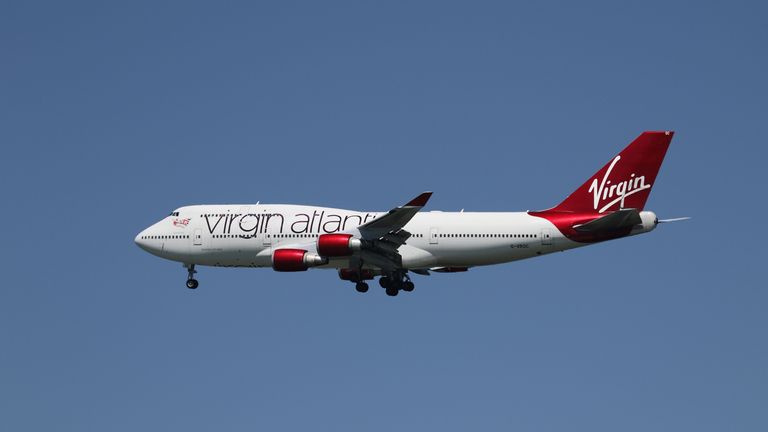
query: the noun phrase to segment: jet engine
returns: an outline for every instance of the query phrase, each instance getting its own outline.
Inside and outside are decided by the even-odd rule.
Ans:
[[[350,234],[323,234],[318,237],[317,244],[317,248],[318,254],[324,257],[338,257],[349,256],[361,249],[362,243],[360,239],[355,238]]]
[[[301,249],[278,249],[273,252],[272,259],[272,266],[275,271],[284,272],[306,271],[310,267],[322,265],[328,263],[328,259]]]

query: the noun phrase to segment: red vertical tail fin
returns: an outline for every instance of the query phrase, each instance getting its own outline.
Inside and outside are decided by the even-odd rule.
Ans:
[[[566,212],[593,212],[600,213],[627,208],[642,210],[646,202],[674,133],[670,131],[648,131],[644,132],[563,201],[551,210]]]

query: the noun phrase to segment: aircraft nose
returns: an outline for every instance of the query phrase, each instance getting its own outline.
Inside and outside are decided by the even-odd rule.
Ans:
[[[146,236],[145,234],[146,230],[144,230],[137,235],[134,240],[137,246],[146,251],[148,250],[148,241],[146,240]]]

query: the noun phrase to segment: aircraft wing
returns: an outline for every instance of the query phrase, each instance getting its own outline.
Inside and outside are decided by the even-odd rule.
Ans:
[[[385,214],[373,220],[362,225],[357,228],[365,246],[360,254],[360,260],[388,270],[395,270],[402,267],[402,258],[398,252],[398,248],[406,243],[407,239],[412,235],[402,228],[424,207],[431,196],[433,192],[424,192],[402,206],[394,208]]]
[[[431,196],[433,192],[424,192],[402,206],[394,208],[384,215],[370,221],[358,227],[362,237],[365,239],[379,239],[389,234],[393,234],[399,232],[413,217],[419,211],[424,207]]]
[[[396,271],[402,269],[402,257],[398,250],[412,234],[402,229],[427,202],[433,192],[424,192],[404,205],[393,209],[381,216],[355,228],[357,229],[342,232],[359,238],[361,245],[360,249],[349,257],[351,268],[361,268],[364,263],[378,267],[386,271]],[[312,252],[317,251],[317,241],[288,244],[281,244],[279,249],[285,249],[296,248]]]

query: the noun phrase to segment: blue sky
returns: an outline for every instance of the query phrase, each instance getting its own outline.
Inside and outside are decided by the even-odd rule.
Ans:
[[[6,5],[0,15],[0,127],[4,282],[0,297],[0,430],[409,430],[646,431],[650,430],[761,431],[768,429],[768,298],[764,282],[765,130],[768,67],[766,9],[760,2],[541,3],[481,2],[315,2],[131,2],[119,5],[96,2],[25,2]],[[200,290],[186,290],[182,266],[147,255],[133,244],[134,235],[180,205],[202,203],[302,203],[383,211],[429,189],[435,192],[428,209],[506,211],[546,208],[555,205],[641,131],[671,129],[677,132],[647,206],[662,217],[695,216],[691,222],[663,226],[651,234],[522,262],[418,279],[414,293],[389,299],[377,288],[362,296],[330,271],[280,275],[266,269],[200,269]]]

